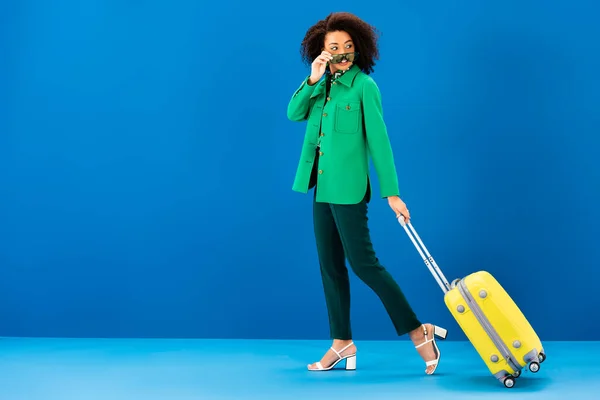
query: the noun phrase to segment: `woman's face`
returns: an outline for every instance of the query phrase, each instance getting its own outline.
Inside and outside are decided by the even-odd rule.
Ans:
[[[334,32],[329,32],[325,37],[324,46],[324,50],[332,54],[333,58],[329,64],[333,73],[337,70],[346,70],[351,67],[355,58],[354,55],[355,49],[354,44],[349,34],[344,31],[336,31]]]

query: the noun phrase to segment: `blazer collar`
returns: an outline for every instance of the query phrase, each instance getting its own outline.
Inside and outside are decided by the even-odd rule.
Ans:
[[[355,64],[353,64],[349,70],[345,72],[342,76],[337,79],[337,82],[339,82],[344,85],[348,87],[351,87],[354,81],[354,79],[360,70],[360,68]]]
[[[336,81],[348,87],[352,87],[356,75],[360,72],[360,68],[354,64],[353,64],[349,70],[345,72],[342,76],[337,79]],[[321,80],[317,85],[318,85],[312,93],[311,98],[321,95],[325,90],[327,76],[326,79]]]

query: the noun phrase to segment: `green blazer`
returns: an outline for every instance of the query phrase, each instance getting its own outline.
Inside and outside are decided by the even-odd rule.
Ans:
[[[312,86],[308,85],[308,76],[292,96],[287,109],[287,117],[293,121],[308,121],[292,190],[307,194],[318,144],[320,144],[316,201],[338,204],[355,204],[362,201],[370,184],[369,173],[369,159],[372,159],[380,184],[380,193],[382,198],[399,195],[398,180],[391,146],[383,116],[381,97],[378,87],[372,78],[354,65],[331,85],[329,98],[325,98],[326,88],[324,79]]]

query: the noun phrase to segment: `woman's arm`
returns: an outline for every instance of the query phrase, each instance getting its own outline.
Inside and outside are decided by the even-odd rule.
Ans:
[[[323,50],[322,53],[311,63],[311,75],[304,80],[301,85],[294,94],[288,105],[287,114],[289,120],[296,121],[303,121],[308,117],[309,105],[311,96],[325,72],[327,64],[332,58],[331,54]]]
[[[369,77],[364,83],[362,97],[365,128],[368,148],[370,153],[379,179],[381,196],[383,198],[395,196],[399,196],[399,191],[397,173],[395,166],[393,153],[386,126],[383,117],[381,95],[378,87],[373,79]]]
[[[307,118],[309,109],[309,101],[312,94],[317,85],[316,84],[310,85],[310,77],[307,77],[302,83],[300,87],[296,91],[292,97],[288,105],[287,112],[287,117],[292,121],[297,121],[297,122],[305,120]]]

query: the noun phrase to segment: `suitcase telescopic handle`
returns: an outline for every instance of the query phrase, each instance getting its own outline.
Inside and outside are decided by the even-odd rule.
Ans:
[[[406,224],[404,216],[400,215],[397,219],[401,226],[402,226],[422,258],[424,262],[438,283],[444,294],[451,290],[451,287],[446,278],[433,258],[421,239],[410,221]]]

